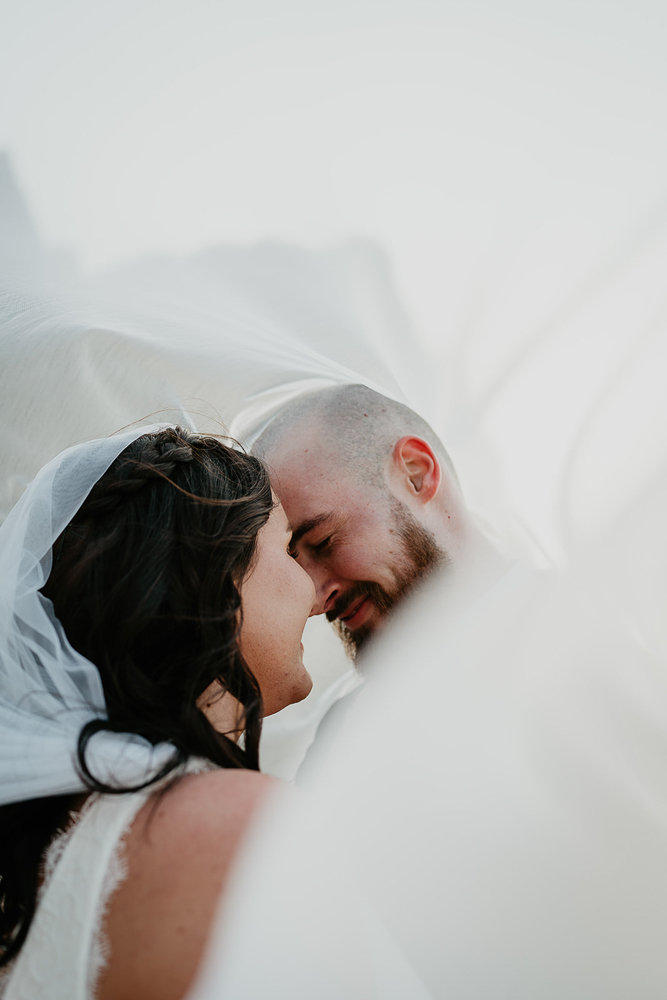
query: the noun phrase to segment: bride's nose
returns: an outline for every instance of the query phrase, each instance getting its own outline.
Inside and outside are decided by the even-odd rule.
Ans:
[[[315,589],[315,601],[310,615],[313,616],[325,613],[331,609],[339,595],[344,591],[341,582],[333,578],[330,574],[313,568],[309,573]]]
[[[325,609],[325,603],[318,589],[314,586],[314,600],[311,612],[310,611],[309,617],[320,615],[324,613]]]
[[[310,610],[307,617],[311,617],[323,613],[319,608],[321,603],[319,599],[315,581],[312,578],[311,574],[302,566],[297,562],[291,564],[300,571],[300,577],[304,591],[303,606],[307,607],[310,603]]]
[[[321,614],[320,605],[320,601],[318,597],[317,590],[313,581],[307,573],[310,589],[311,609],[309,612],[308,617],[312,617]]]

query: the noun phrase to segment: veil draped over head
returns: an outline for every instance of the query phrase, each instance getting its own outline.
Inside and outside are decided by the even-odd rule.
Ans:
[[[48,599],[39,592],[50,575],[53,544],[81,506],[91,489],[122,451],[140,435],[156,428],[148,427],[72,447],[51,460],[36,477],[0,527],[0,804],[59,794],[75,793],[86,790],[76,765],[77,742],[81,729],[90,719],[106,717],[105,699],[98,668],[71,647]],[[122,787],[142,782],[158,771],[174,752],[165,744],[154,747],[139,736],[99,732],[92,739],[86,755],[92,774]]]

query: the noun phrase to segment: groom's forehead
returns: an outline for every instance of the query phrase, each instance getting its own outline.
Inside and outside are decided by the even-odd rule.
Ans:
[[[271,476],[274,486],[294,531],[301,535],[339,519],[354,516],[357,510],[368,505],[369,501],[367,491],[355,476],[347,473],[345,469],[319,460],[308,461],[308,456],[298,461],[286,462],[271,468]]]
[[[292,442],[276,450],[267,457],[272,478],[286,490],[293,486],[303,491],[310,491],[324,487],[329,483],[333,484],[344,483],[350,476],[346,474],[344,458],[338,449],[330,447],[315,436]]]
[[[275,488],[293,528],[298,529],[307,521],[311,528],[318,527],[326,520],[331,520],[336,513],[347,513],[362,501],[363,493],[358,483],[353,478],[342,475],[312,475],[292,475],[289,470],[285,470],[274,479]]]
[[[298,529],[305,522],[332,516],[334,511],[346,515],[361,504],[369,502],[368,485],[361,481],[358,470],[353,470],[350,460],[338,443],[329,442],[322,433],[305,431],[298,438],[284,439],[267,456],[268,466],[274,487],[294,528]]]

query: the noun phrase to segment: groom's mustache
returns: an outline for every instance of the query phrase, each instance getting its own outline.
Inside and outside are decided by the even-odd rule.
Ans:
[[[369,581],[356,584],[337,599],[333,606],[326,613],[327,620],[331,622],[335,620],[350,617],[352,612],[356,610],[366,598],[370,598],[378,611],[382,615],[386,614],[395,604],[397,596],[390,594],[379,585]]]

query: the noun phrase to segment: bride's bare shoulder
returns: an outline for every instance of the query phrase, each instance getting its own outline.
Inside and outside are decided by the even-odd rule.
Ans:
[[[184,776],[166,791],[152,796],[140,811],[124,840],[128,874],[110,901],[105,928],[111,956],[99,983],[99,1000],[113,1000],[141,996],[143,1000],[177,1000],[186,993],[193,980],[220,897],[241,838],[259,803],[276,782],[267,776],[244,770],[220,770]]]

